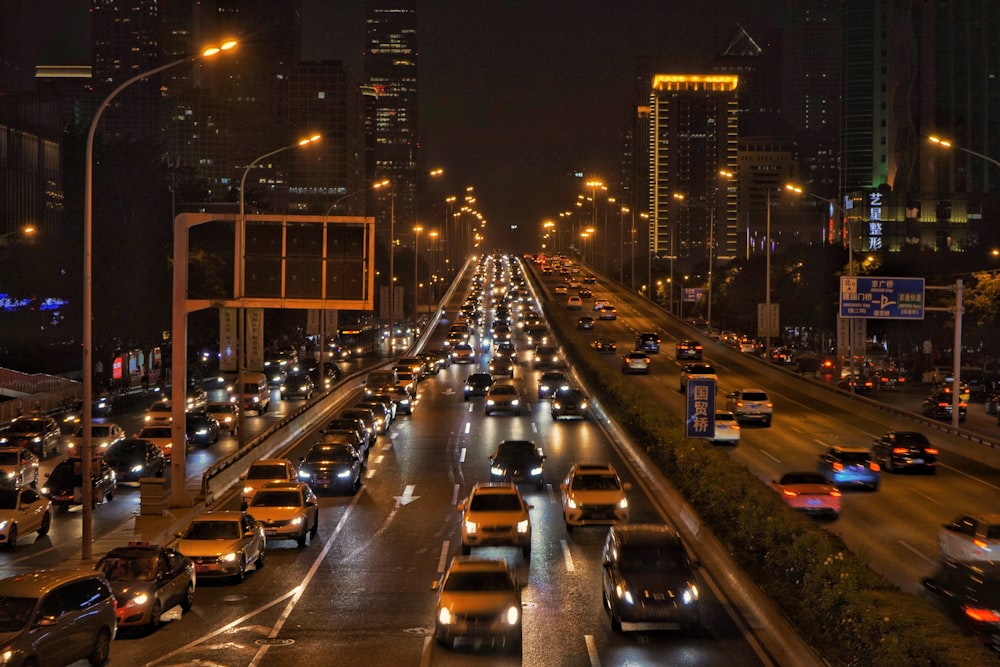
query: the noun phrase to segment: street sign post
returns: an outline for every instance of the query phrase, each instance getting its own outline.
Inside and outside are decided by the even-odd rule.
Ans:
[[[924,318],[925,287],[923,278],[910,278],[863,276],[842,276],[840,294],[840,317],[846,318],[897,319],[920,320]]]
[[[702,438],[713,439],[715,431],[715,412],[717,381],[709,379],[690,379],[687,385],[686,435],[690,438]]]

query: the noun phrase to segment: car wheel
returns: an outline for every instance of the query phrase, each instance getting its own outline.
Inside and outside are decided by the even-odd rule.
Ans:
[[[46,512],[43,517],[41,525],[37,533],[38,537],[43,537],[48,534],[50,528],[51,520],[51,514],[48,512]]]
[[[765,427],[770,427],[771,425],[771,418],[769,417],[765,419],[764,423]]]
[[[299,548],[304,548],[306,544],[307,538],[307,531],[304,529],[301,534],[296,537],[296,541]]]
[[[614,633],[622,633],[623,631],[622,624],[620,619],[614,611],[613,609],[609,609],[611,628]]]
[[[111,502],[114,499],[115,491],[114,487],[111,487],[108,491],[106,495],[106,498],[107,502]]]
[[[471,546],[467,545],[463,543],[461,546],[461,553],[464,557],[471,554]]]
[[[265,551],[266,545],[262,546],[261,550],[255,563],[255,569],[262,569],[265,565]]]
[[[246,575],[246,561],[245,556],[241,556],[238,570],[235,577],[238,582],[244,582]]]
[[[569,523],[565,523],[565,527],[566,531],[568,534],[572,534],[574,529],[573,525]]]
[[[180,602],[183,612],[188,612],[193,608],[195,591],[194,584],[189,584],[186,589],[185,593]]]
[[[17,525],[15,524],[11,526],[9,531],[6,546],[9,550],[13,550],[17,545],[18,532]]]
[[[108,629],[102,628],[96,636],[92,650],[88,658],[89,663],[95,667],[99,667],[106,664],[109,658],[111,641],[111,635]]]
[[[315,539],[318,534],[318,513],[313,523],[313,525],[310,531],[310,538]]]
[[[152,608],[149,622],[147,627],[151,631],[155,630],[161,625],[162,609],[161,601],[155,600]]]
[[[531,545],[529,544],[522,547],[521,551],[525,561],[530,561],[531,551]]]

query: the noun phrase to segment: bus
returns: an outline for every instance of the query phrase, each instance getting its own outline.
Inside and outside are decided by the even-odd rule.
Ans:
[[[381,333],[380,328],[374,325],[357,325],[353,326],[340,328],[338,332],[339,341],[342,346],[350,351],[351,357],[363,357],[375,355],[378,351],[381,340]]]

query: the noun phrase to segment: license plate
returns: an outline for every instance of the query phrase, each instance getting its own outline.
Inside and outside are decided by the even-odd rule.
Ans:
[[[196,566],[196,571],[215,571],[220,569],[219,564],[201,564]]]
[[[275,529],[266,529],[265,531],[265,535],[268,536],[272,536],[276,535],[278,531]]]
[[[918,459],[912,459],[912,464],[919,465],[923,464],[925,460],[921,459],[917,458]]]
[[[822,500],[817,498],[811,498],[807,499],[807,505],[812,506],[821,506],[822,504]]]

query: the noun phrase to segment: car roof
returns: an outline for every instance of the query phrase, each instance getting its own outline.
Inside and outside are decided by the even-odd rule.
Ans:
[[[237,521],[241,519],[245,513],[237,510],[224,510],[216,511],[210,510],[193,517],[192,522],[203,521],[222,520]]]
[[[290,460],[283,458],[277,458],[273,459],[260,459],[251,463],[251,466],[258,465],[277,465],[286,464],[291,465]]]
[[[837,445],[829,448],[829,453],[840,453],[863,454],[871,454],[867,448],[847,446]]]
[[[472,494],[505,495],[520,495],[516,485],[509,483],[478,483],[473,487]]]
[[[510,573],[510,568],[505,560],[499,559],[489,559],[473,556],[455,556],[452,559],[449,569],[451,571],[461,570],[462,571],[481,571],[485,572],[500,571]]]
[[[272,481],[266,483],[258,492],[266,490],[296,491],[307,485],[303,482],[281,481]]]
[[[611,529],[621,544],[630,544],[639,545],[644,544],[681,543],[680,536],[675,530],[664,524],[616,524]]]
[[[572,466],[571,473],[576,474],[617,474],[613,466],[608,463],[577,463]]]
[[[116,547],[108,551],[103,557],[132,558],[148,557],[157,555],[167,548],[159,544],[141,543],[129,543],[128,545]]]
[[[3,591],[5,596],[16,597],[38,598],[57,587],[69,582],[100,577],[101,575],[91,570],[73,570],[53,569],[51,570],[39,570],[20,574],[0,580],[0,587]]]

